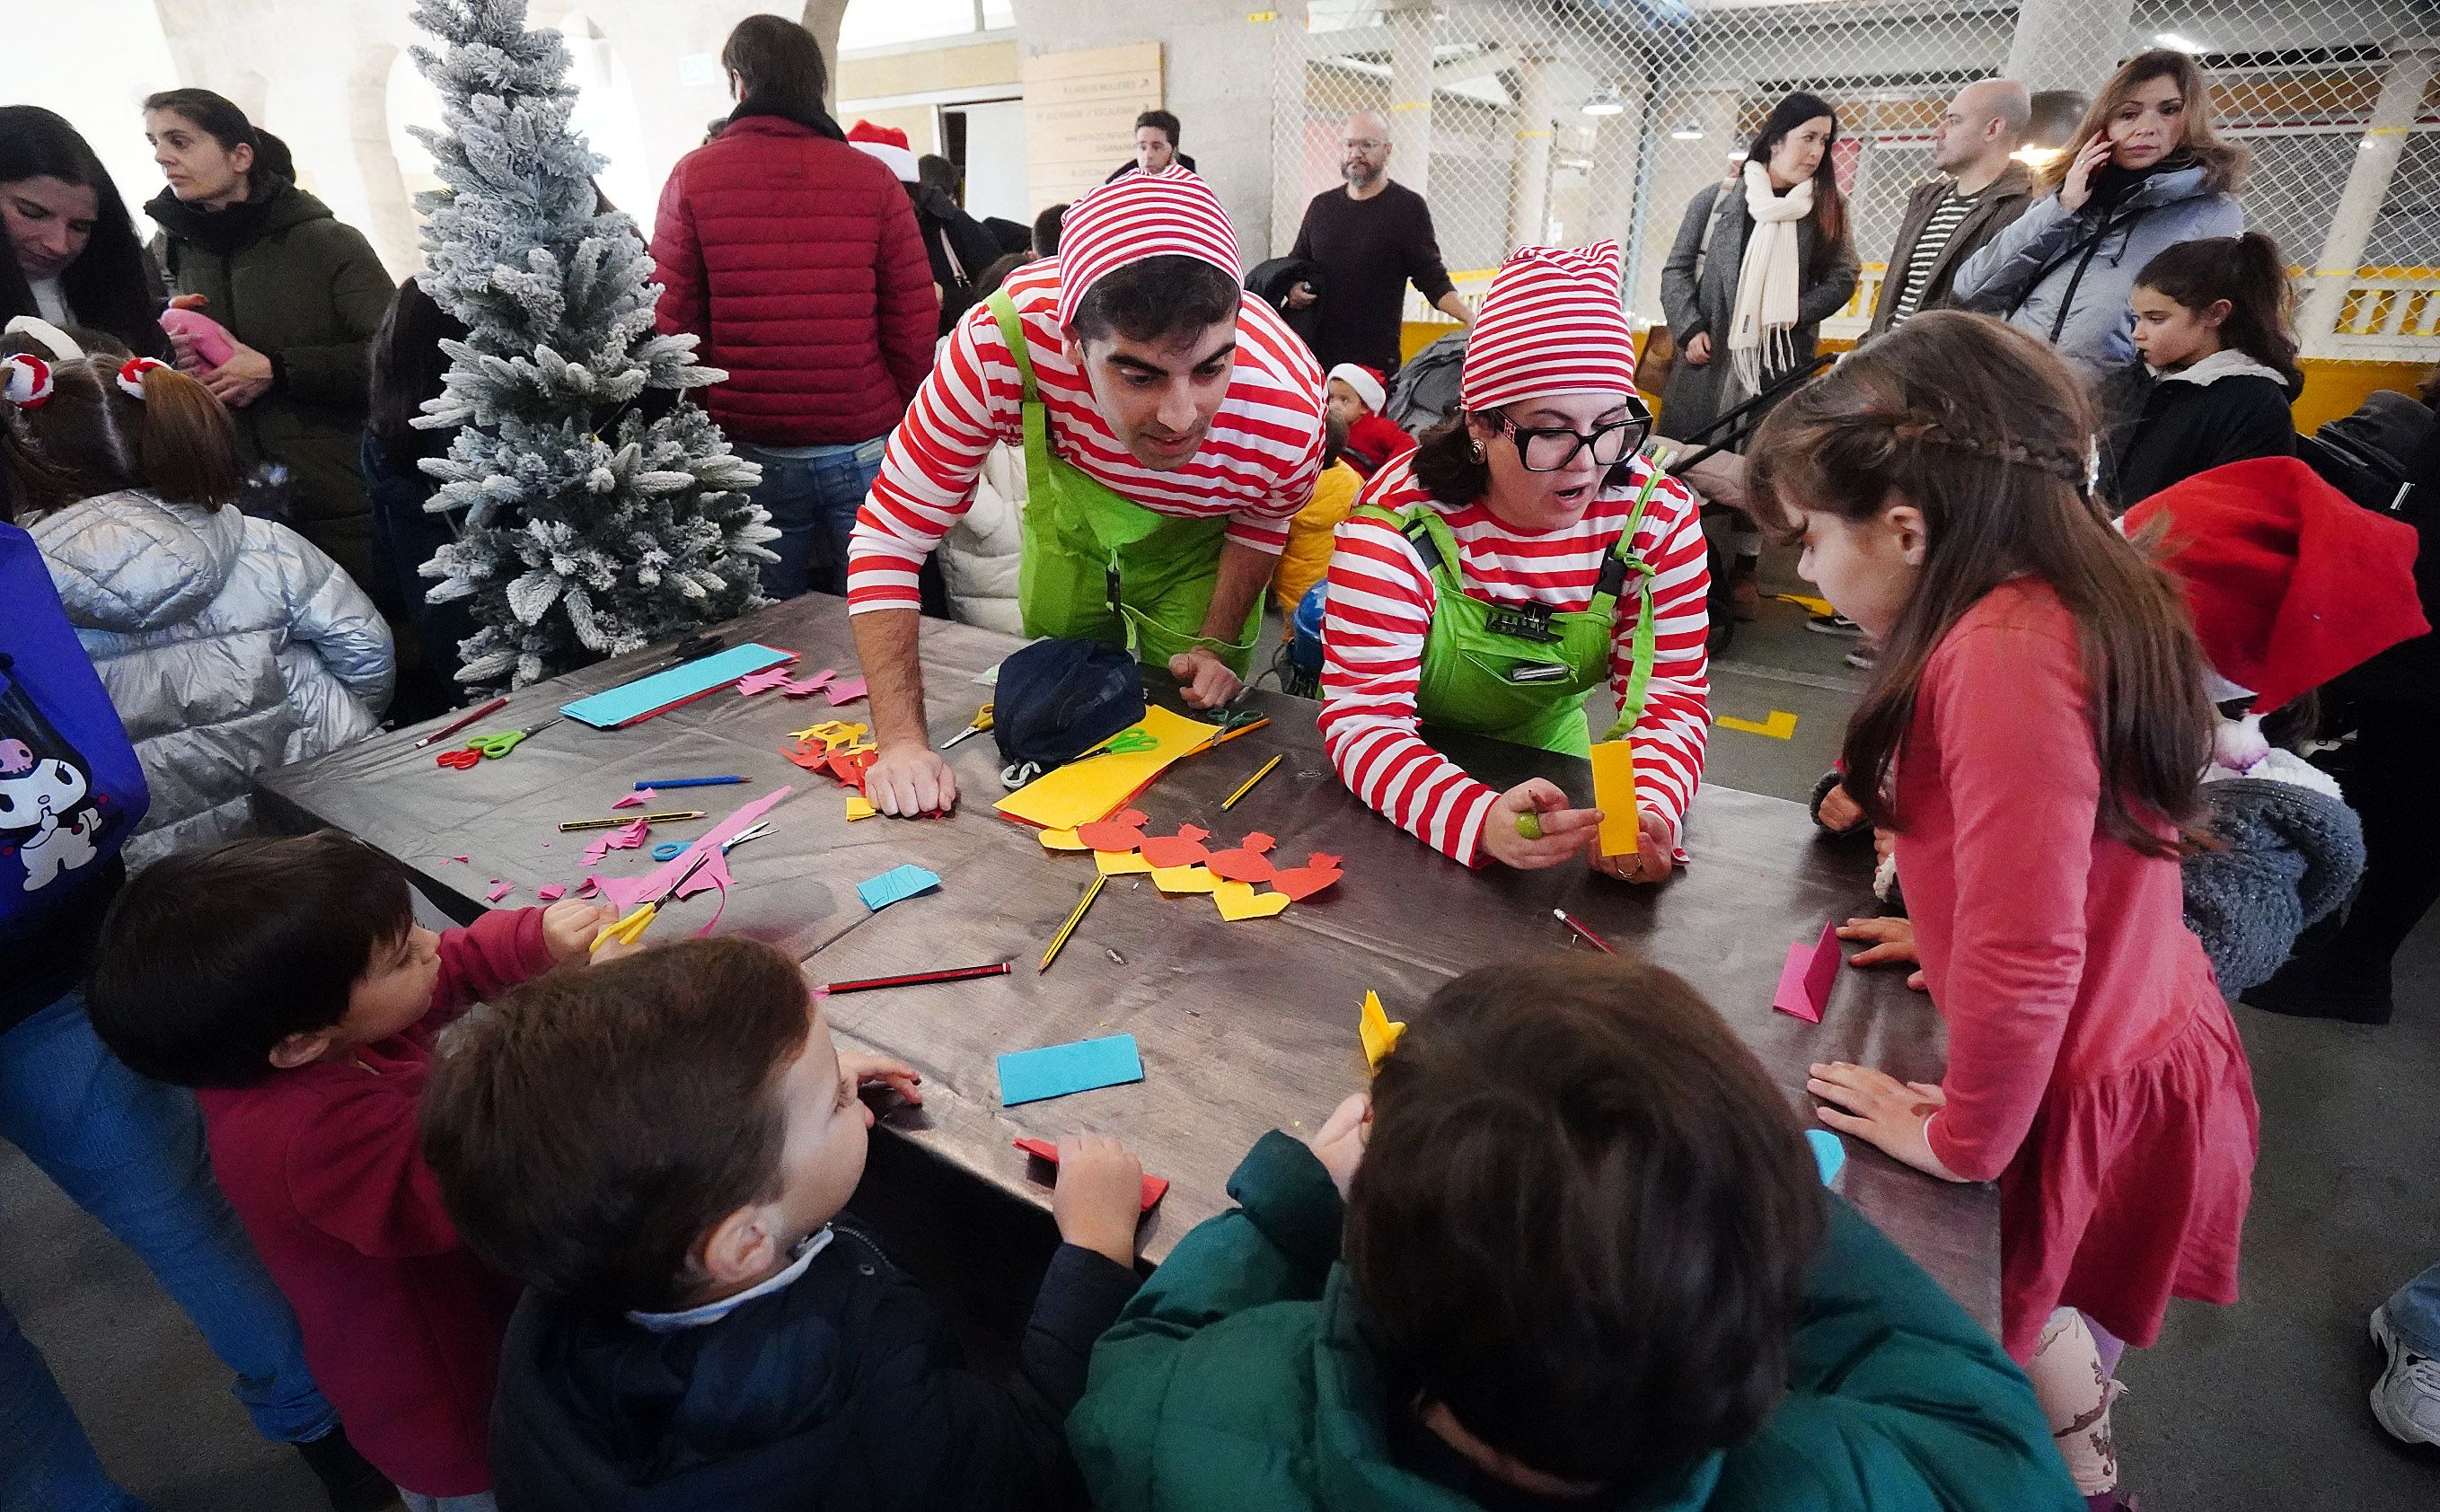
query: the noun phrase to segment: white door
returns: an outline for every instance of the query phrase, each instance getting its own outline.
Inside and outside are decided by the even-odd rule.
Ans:
[[[964,175],[967,211],[978,220],[996,216],[1029,226],[1039,207],[1029,204],[1023,103],[1020,99],[945,106],[943,112],[960,111],[966,116]]]

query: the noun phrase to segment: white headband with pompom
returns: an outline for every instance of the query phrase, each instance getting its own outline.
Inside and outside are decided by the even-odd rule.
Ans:
[[[170,365],[150,357],[135,357],[129,360],[117,369],[115,380],[118,389],[140,401],[145,398],[144,381],[152,370],[170,370]]]

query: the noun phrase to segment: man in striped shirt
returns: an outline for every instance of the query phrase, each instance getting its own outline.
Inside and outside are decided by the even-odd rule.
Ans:
[[[1993,78],[1966,85],[1947,106],[1933,141],[1933,165],[1942,174],[1911,191],[1895,243],[1888,258],[1866,341],[1886,332],[1922,310],[1948,307],[1955,270],[2013,222],[2033,202],[2034,187],[2030,169],[2011,156],[2023,142],[2030,116],[2030,97],[2024,83]]]
[[[1186,169],[1128,174],[1079,200],[1065,218],[1060,257],[1023,268],[959,323],[892,439],[851,540],[848,596],[879,749],[865,788],[881,812],[906,816],[951,808],[957,785],[925,731],[917,651],[918,567],[969,506],[985,457],[995,443],[1024,447],[1029,489],[1020,606],[1026,632],[1121,642],[1180,679],[1188,703],[1210,708],[1235,696],[1260,628],[1261,597],[1294,515],[1311,499],[1322,454],[1323,379],[1310,353],[1272,310],[1243,293],[1233,232],[1208,185]]]

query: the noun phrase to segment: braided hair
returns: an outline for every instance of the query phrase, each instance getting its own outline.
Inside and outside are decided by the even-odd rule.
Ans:
[[[2176,583],[2114,528],[2088,489],[2093,419],[2082,389],[2048,346],[1988,316],[1932,311],[1865,347],[1781,403],[1750,443],[1749,486],[1758,513],[1788,536],[1802,534],[1808,513],[1865,524],[1901,502],[1921,511],[1927,542],[1924,564],[1849,727],[1842,755],[1849,787],[1875,825],[1903,827],[1891,797],[1893,761],[1911,725],[1926,664],[1951,628],[1989,592],[2020,576],[2047,583],[2078,622],[2090,722],[2104,778],[2099,827],[2146,855],[2176,856],[2193,845],[2201,809],[2197,786],[2209,756],[2212,722],[2198,644]],[[2159,833],[2163,821],[2183,832],[2174,841]]]

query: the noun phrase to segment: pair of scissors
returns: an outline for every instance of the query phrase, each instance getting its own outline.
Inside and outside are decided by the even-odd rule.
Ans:
[[[555,715],[523,730],[480,736],[469,739],[463,748],[442,753],[435,757],[437,765],[456,770],[470,770],[483,759],[504,757],[526,738],[559,721],[561,717]]]
[[[1079,760],[1112,754],[1133,754],[1152,751],[1157,748],[1159,739],[1149,731],[1139,727],[1133,727],[1113,737],[1100,748],[1085,754]]]
[[[975,735],[992,729],[994,721],[994,703],[986,701],[978,709],[973,720],[960,732],[944,742],[941,748],[943,752]]]
[[[659,902],[671,898],[714,853],[707,849],[691,864],[664,889],[601,932],[591,945],[589,952],[598,952],[603,944],[614,940],[630,945],[636,944],[656,916]]]
[[[723,844],[719,848],[725,853],[735,846],[772,833],[769,821],[761,821]],[[670,840],[652,846],[650,853],[655,860],[665,863],[674,860],[694,843]]]

